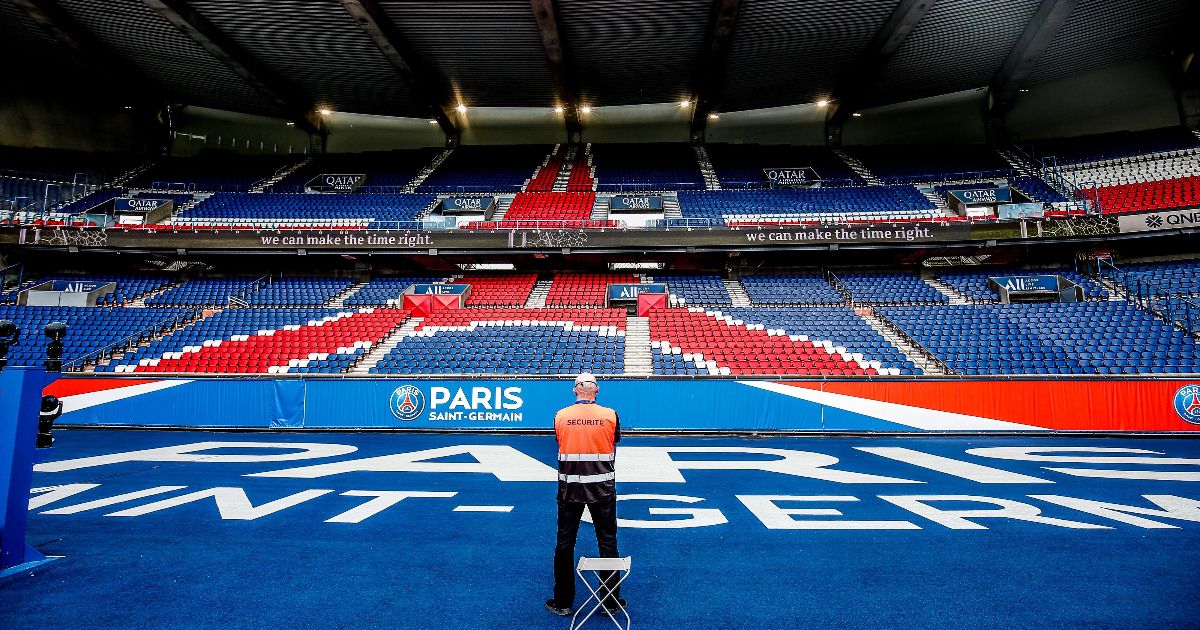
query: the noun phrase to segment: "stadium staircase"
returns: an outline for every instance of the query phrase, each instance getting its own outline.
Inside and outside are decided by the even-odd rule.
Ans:
[[[663,195],[663,215],[664,219],[682,219],[683,217],[679,201],[677,195]]]
[[[927,375],[943,375],[952,373],[946,365],[896,326],[881,316],[871,307],[855,308],[856,313],[883,337],[901,351],[915,366],[919,368]]]
[[[922,280],[931,287],[947,297],[950,305],[965,305],[973,303],[969,297],[951,285],[932,275],[923,275]]]
[[[1023,154],[1014,148],[1010,147],[997,147],[995,150],[998,155],[1016,171],[1026,177],[1037,176],[1038,170],[1032,163],[1024,158]]]
[[[751,307],[751,301],[740,281],[733,279],[726,279],[722,281],[730,297],[732,306],[737,307]]]
[[[590,215],[590,220],[595,221],[607,221],[610,215],[611,197],[605,196],[597,195],[595,199],[592,211]]]
[[[648,376],[653,374],[653,364],[651,346],[649,318],[643,317],[627,317],[626,329],[624,364],[624,374],[629,375]]]
[[[514,200],[516,196],[503,196],[497,198],[497,207],[490,221],[494,222],[498,222],[503,220]]]
[[[865,181],[868,185],[883,186],[883,182],[876,176],[859,160],[851,156],[840,148],[833,148],[832,150],[851,170]]]
[[[930,185],[918,186],[918,189],[924,197],[930,201],[935,207],[948,217],[956,214],[947,204],[944,196],[940,194]]]
[[[552,280],[538,280],[530,293],[528,298],[525,303],[525,308],[546,308],[546,299],[552,284]]]
[[[371,370],[375,368],[380,360],[392,352],[401,342],[405,337],[412,336],[419,325],[423,322],[425,318],[413,317],[406,320],[383,339],[372,347],[356,364],[352,365],[349,371],[354,374],[369,374]]]
[[[720,182],[706,150],[703,146],[698,145],[693,148],[696,155],[699,168],[705,183],[706,190],[721,190]]]
[[[262,193],[293,173],[309,164],[313,161],[314,157],[310,155],[302,160],[293,164],[288,164],[283,166],[272,175],[252,185],[249,192],[254,193]]]
[[[443,151],[433,158],[430,163],[423,168],[401,191],[405,193],[412,193],[416,191],[417,187],[421,184],[453,153],[454,149],[448,148]]]
[[[332,308],[343,308],[345,300],[355,294],[367,285],[370,281],[362,281],[352,285],[332,298],[322,306]]]
[[[161,222],[160,225],[169,225],[174,223],[176,218],[181,216],[190,211],[201,203],[213,196],[214,192],[198,192],[193,194],[191,200],[175,208],[172,215]]]
[[[182,280],[167,284],[155,290],[142,295],[131,301],[126,307],[129,308],[147,308],[146,300],[153,298],[169,290],[179,287],[183,282]]]
[[[116,176],[110,184],[114,187],[121,187],[123,186],[155,165],[155,160],[150,160],[136,166],[131,169]]]
[[[577,153],[577,145],[571,145],[565,149],[561,160],[559,169],[555,177],[551,190],[554,192],[567,192],[571,173],[575,164],[575,160]]]

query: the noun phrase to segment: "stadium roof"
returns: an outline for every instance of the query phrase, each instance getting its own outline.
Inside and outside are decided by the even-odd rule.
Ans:
[[[158,95],[173,102],[304,120],[317,110],[435,119],[452,128],[457,107],[563,107],[568,126],[576,124],[579,107],[687,102],[701,123],[708,112],[744,110],[829,100],[846,115],[853,109],[985,87],[1006,92],[1101,66],[1171,53],[1195,8],[1186,0],[618,0],[0,0],[0,52],[28,70],[56,77],[100,76],[130,92]]]

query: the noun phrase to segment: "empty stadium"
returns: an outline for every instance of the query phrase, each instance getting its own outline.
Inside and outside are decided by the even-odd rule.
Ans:
[[[647,627],[1194,627],[1198,622],[1200,411],[1200,78],[1196,3],[1179,0],[512,1],[306,0],[0,0],[0,400],[0,480],[6,499],[0,553],[0,627],[238,627],[569,628],[573,621],[548,614],[557,480],[555,411],[573,402],[573,378],[592,373],[624,436],[614,454],[621,553],[633,562],[622,591],[632,625]],[[585,625],[625,627],[626,617],[599,613]],[[598,555],[586,524],[575,556]]]

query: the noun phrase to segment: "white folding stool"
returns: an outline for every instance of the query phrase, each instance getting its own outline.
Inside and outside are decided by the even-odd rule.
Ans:
[[[583,602],[572,618],[571,630],[580,627],[599,610],[604,608],[604,599],[613,593],[628,576],[631,565],[631,557],[615,558],[598,558],[580,557],[576,570],[578,576],[591,593],[590,597]],[[620,574],[615,584],[610,589],[600,576],[600,572],[614,572]],[[631,621],[627,610],[617,602],[618,611],[626,617],[625,630],[629,630]],[[578,619],[579,614],[594,600],[595,604],[582,619]],[[605,613],[618,629],[622,627],[613,613]],[[598,580],[595,588],[585,575],[585,571],[590,573]]]

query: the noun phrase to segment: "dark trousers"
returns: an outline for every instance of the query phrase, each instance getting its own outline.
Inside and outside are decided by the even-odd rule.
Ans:
[[[558,523],[557,540],[554,556],[554,599],[557,607],[572,607],[575,598],[576,578],[574,570],[576,562],[575,547],[582,513],[586,505],[591,514],[596,534],[600,557],[618,557],[617,538],[616,494],[612,494],[596,502],[590,503],[558,502]],[[614,584],[617,578],[614,573],[600,575],[606,584]],[[613,594],[619,596],[619,590]]]

